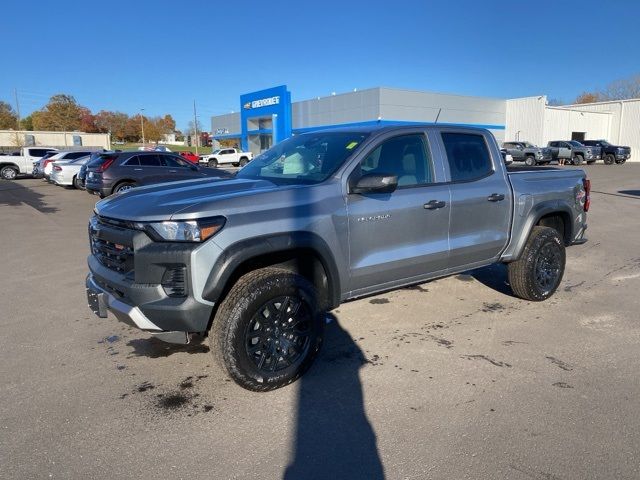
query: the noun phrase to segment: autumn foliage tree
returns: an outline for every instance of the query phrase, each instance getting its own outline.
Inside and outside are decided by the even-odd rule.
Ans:
[[[10,129],[16,129],[18,125],[18,120],[17,116],[12,107],[9,103],[0,100],[0,128],[5,130]]]
[[[79,105],[73,96],[64,94],[58,94],[51,97],[46,106],[33,114],[33,124],[35,130],[54,131],[73,131],[80,130],[83,116],[87,109]]]

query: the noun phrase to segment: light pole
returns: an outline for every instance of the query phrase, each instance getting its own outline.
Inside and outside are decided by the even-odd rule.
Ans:
[[[141,124],[142,138],[143,148],[145,144],[144,125],[144,117],[142,113],[144,110],[144,108],[141,108],[140,110]]]

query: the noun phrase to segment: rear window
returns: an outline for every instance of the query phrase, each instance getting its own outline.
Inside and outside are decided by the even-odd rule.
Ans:
[[[469,181],[478,179],[486,176],[493,172],[493,167],[489,151],[483,136],[475,134],[442,132],[442,138],[446,151],[451,177],[451,181]]]
[[[30,149],[29,152],[30,155],[36,157],[43,157],[48,153],[51,151],[47,149]]]
[[[111,154],[100,154],[98,157],[93,160],[90,161],[87,165],[88,168],[93,168],[101,166],[104,162],[110,159],[114,159],[117,158],[117,155]]]
[[[65,158],[70,160],[75,159],[89,155],[88,154],[88,152],[78,151],[80,152],[71,152],[67,154],[66,154]]]

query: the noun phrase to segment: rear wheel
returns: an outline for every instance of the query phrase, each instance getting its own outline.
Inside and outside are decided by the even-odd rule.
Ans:
[[[208,166],[212,168],[216,168],[218,165],[218,161],[215,159],[210,159],[208,162]]]
[[[607,165],[611,165],[615,163],[615,156],[612,154],[606,154],[604,157],[604,163]]]
[[[536,163],[535,158],[532,156],[527,156],[525,160],[525,165],[530,166],[534,166]]]
[[[516,261],[508,264],[508,272],[509,280],[513,293],[520,298],[531,301],[542,301],[552,296],[561,282],[565,268],[566,256],[564,244],[560,235],[556,229],[548,227],[536,226],[532,230],[520,258]]]
[[[123,193],[136,187],[136,183],[134,182],[121,182],[114,188],[113,193]]]
[[[80,181],[77,176],[74,176],[73,181],[73,185],[76,189],[83,190],[85,189],[81,182]]]
[[[18,173],[18,169],[16,167],[10,166],[4,166],[0,171],[0,177],[6,180],[13,180],[17,177]]]
[[[246,274],[238,280],[222,303],[214,319],[210,337],[211,350],[218,361],[234,381],[244,388],[255,391],[266,391],[279,388],[295,381],[311,366],[321,346],[324,327],[317,301],[318,297],[315,287],[303,277],[286,270],[277,268],[264,268]]]

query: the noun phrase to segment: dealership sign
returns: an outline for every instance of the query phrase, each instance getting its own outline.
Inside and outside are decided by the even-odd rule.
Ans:
[[[216,135],[228,134],[229,132],[230,131],[226,128],[219,128],[217,129],[216,130]]]
[[[268,106],[278,105],[280,102],[280,96],[274,96],[270,97],[251,101],[243,104],[243,108],[247,110],[249,109],[253,109]]]

